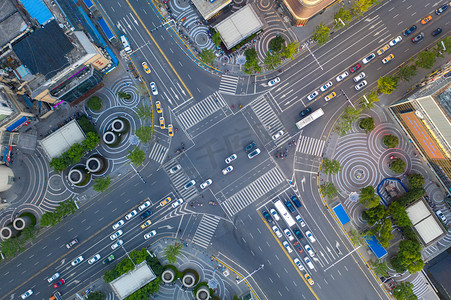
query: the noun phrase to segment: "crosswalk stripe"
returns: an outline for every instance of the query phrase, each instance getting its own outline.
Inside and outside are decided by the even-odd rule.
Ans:
[[[192,240],[193,243],[204,248],[207,248],[215,231],[220,220],[216,217],[212,217],[207,215],[203,215],[202,219],[196,231]]]
[[[169,170],[174,167],[177,163],[176,161],[172,161],[172,162],[164,166],[164,168],[173,184],[178,192],[185,201],[187,201],[197,195],[198,195],[198,191],[196,186],[193,186],[185,190],[185,186],[191,179],[184,173],[183,168],[172,175],[169,171]]]
[[[220,84],[219,89],[219,91],[226,93],[233,94],[235,94],[239,79],[239,77],[227,75],[222,75]]]
[[[278,132],[282,130],[286,133],[286,131],[282,123],[273,109],[268,102],[269,100],[266,95],[265,95],[258,99],[251,104],[253,110],[259,120],[263,125],[265,129],[268,133],[271,136]],[[275,141],[274,142],[277,146],[282,145],[286,140],[290,138],[289,134],[284,134],[283,136]]]
[[[163,163],[165,155],[168,149],[168,148],[160,144],[156,143],[155,143],[150,152],[149,157],[151,159],[161,164]]]
[[[325,145],[325,141],[323,140],[318,139],[305,136],[301,136],[296,146],[296,151],[302,153],[311,155],[316,156],[321,156]]]

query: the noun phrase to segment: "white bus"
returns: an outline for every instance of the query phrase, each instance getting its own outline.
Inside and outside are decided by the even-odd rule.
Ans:
[[[290,227],[291,227],[296,224],[292,216],[290,215],[285,206],[281,200],[277,200],[274,204],[276,209],[288,225]]]
[[[297,122],[296,125],[298,129],[301,129],[309,124],[323,115],[324,115],[324,112],[321,108],[317,110],[311,113],[311,114],[307,116],[303,119]]]
[[[119,38],[121,38],[121,41],[124,49],[126,53],[131,54],[133,52],[127,39],[125,35],[123,35]]]

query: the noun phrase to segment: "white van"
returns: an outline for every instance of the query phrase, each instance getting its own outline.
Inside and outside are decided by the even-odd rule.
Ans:
[[[125,35],[120,36],[123,47],[125,51],[125,52],[129,54],[133,52],[131,49],[130,45]]]
[[[304,259],[307,265],[310,269],[314,269],[314,265],[313,264],[308,257],[305,257]]]

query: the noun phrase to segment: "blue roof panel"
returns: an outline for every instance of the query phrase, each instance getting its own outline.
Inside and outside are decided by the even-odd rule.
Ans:
[[[36,19],[39,23],[39,24],[43,25],[49,22],[53,17],[52,13],[50,11],[47,7],[42,0],[20,0],[25,8],[32,18]]]
[[[342,225],[344,225],[349,222],[350,222],[350,219],[346,212],[341,204],[339,204],[333,208],[334,213],[336,214],[340,221]]]

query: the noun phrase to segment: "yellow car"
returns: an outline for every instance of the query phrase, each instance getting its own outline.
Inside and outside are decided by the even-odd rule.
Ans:
[[[151,225],[151,221],[149,220],[148,220],[140,226],[142,230],[143,229],[144,229],[150,225]]]
[[[432,16],[430,15],[421,20],[421,24],[425,25],[426,24],[431,20],[432,20]]]
[[[151,70],[148,66],[147,62],[143,62],[142,65],[143,68],[146,73],[149,74],[151,73]]]
[[[392,60],[394,57],[393,53],[392,55],[391,53],[390,55],[386,57],[382,60],[383,64],[385,64]]]
[[[387,43],[386,45],[382,47],[382,48],[377,51],[377,54],[380,55],[381,55],[389,49],[390,47]]]
[[[160,206],[164,206],[173,200],[169,197],[168,197],[160,203]]]
[[[173,125],[171,124],[169,125],[168,126],[168,133],[171,138],[174,134],[173,129]]]
[[[309,274],[306,274],[304,275],[306,279],[310,285],[314,285],[314,282],[311,278]]]
[[[157,113],[162,113],[162,110],[160,101],[157,101],[155,102]]]
[[[324,98],[326,102],[330,100],[336,96],[336,92],[333,92],[331,93]]]
[[[159,119],[160,123],[160,127],[161,129],[165,129],[165,122],[164,117],[160,117]]]

